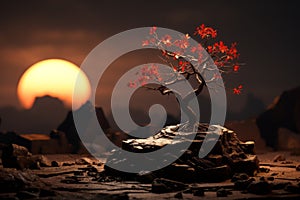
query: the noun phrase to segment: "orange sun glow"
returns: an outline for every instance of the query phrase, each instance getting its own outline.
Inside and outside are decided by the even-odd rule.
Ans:
[[[66,106],[71,107],[73,101],[73,108],[78,108],[88,100],[91,92],[91,88],[88,79],[84,73],[74,64],[68,61],[60,59],[48,59],[36,63],[26,70],[19,81],[17,91],[19,99],[23,107],[27,109],[31,108],[33,104],[36,97],[41,97],[47,95],[58,98],[63,101]],[[77,87],[76,98],[73,99],[73,91],[76,84],[80,84],[80,88]]]

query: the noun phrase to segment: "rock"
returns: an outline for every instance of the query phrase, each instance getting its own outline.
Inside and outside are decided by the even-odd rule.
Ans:
[[[40,169],[40,165],[41,163],[45,165],[46,165],[45,157],[41,156],[34,156],[24,147],[14,144],[9,144],[3,149],[2,158],[2,163],[4,168],[8,168],[25,169]]]
[[[181,199],[183,199],[183,195],[180,191],[178,194],[177,192],[174,196],[174,198]]]
[[[258,179],[261,181],[266,181],[265,177],[263,176]]]
[[[260,131],[261,137],[265,140],[267,145],[272,147],[276,149],[278,148],[278,128],[286,128],[296,133],[300,133],[300,87],[298,87],[284,92],[279,96],[281,97],[276,97],[273,103],[266,111],[259,115],[256,121],[258,127]]]
[[[75,115],[79,114],[82,112],[86,113],[86,120],[84,125],[88,126],[89,119],[91,118],[95,110],[97,118],[102,129],[111,141],[120,146],[121,146],[122,140],[127,138],[127,135],[121,132],[115,131],[111,129],[107,119],[101,107],[95,107],[89,102],[88,102],[74,112]],[[57,130],[60,131],[64,132],[69,143],[71,144],[72,148],[72,153],[90,153],[85,148],[81,141],[74,123],[73,114],[71,110],[67,115],[63,122],[58,126]]]
[[[71,166],[76,164],[72,162],[71,162],[65,162],[61,165],[64,166]]]
[[[250,184],[256,179],[252,178],[248,178],[250,177],[245,173],[237,173],[235,174],[234,174],[231,180],[233,183],[234,181],[234,189],[239,190],[243,190],[247,189]]]
[[[205,189],[197,189],[193,191],[193,195],[195,196],[199,196],[203,197],[205,195],[204,190]]]
[[[141,172],[137,175],[137,179],[136,180],[142,183],[152,183],[153,181],[156,177],[154,174],[155,173],[150,172],[146,171],[148,172]]]
[[[177,180],[175,181],[193,182],[195,181],[195,169],[192,167],[188,165],[182,164],[174,163],[161,170],[161,173],[157,173],[157,175],[155,176],[164,177],[170,179]]]
[[[296,167],[296,171],[300,171],[300,165],[297,165]]]
[[[238,180],[234,182],[234,189],[239,190],[246,190],[253,181],[255,181],[255,179],[253,178],[248,178],[250,179],[242,180]]]
[[[275,172],[270,175],[271,176],[276,176],[280,173]]]
[[[241,148],[243,149],[244,153],[249,154],[253,154],[254,156],[255,152],[255,142],[253,141],[247,141],[243,143],[240,143]]]
[[[75,164],[78,165],[91,165],[93,162],[91,159],[84,157],[82,158],[81,158],[75,161]]]
[[[277,155],[273,158],[273,162],[284,161],[286,160],[285,156],[283,154],[279,154]]]
[[[286,191],[297,194],[300,194],[300,187],[298,183],[298,185],[294,184],[289,184],[291,185],[287,185],[285,188]]]
[[[26,147],[21,146],[14,144],[10,144],[12,145],[8,145],[8,147],[4,150],[6,151],[4,151],[6,155],[11,156],[31,156],[31,152],[30,154]]]
[[[97,177],[98,175],[98,173],[96,172],[89,172],[91,171],[87,172],[87,175],[91,177]]]
[[[52,161],[51,164],[52,167],[60,167],[60,163],[56,161]]]
[[[259,167],[259,171],[265,173],[266,173],[270,172],[270,168],[268,167]]]
[[[52,162],[49,161],[46,157],[42,155],[42,156],[37,157],[40,158],[38,160],[40,164],[41,167],[51,167],[52,166]]]
[[[242,142],[238,139],[236,134],[232,131],[224,127],[218,126],[212,126],[210,127],[206,124],[199,124],[195,138],[192,141],[187,137],[194,133],[188,131],[184,132],[184,125],[178,124],[179,125],[167,126],[156,134],[148,138],[142,139],[128,139],[122,142],[122,148],[127,151],[138,153],[146,153],[155,151],[167,145],[179,145],[187,142],[191,143],[190,147],[174,162],[165,168],[153,172],[156,177],[166,178],[187,183],[201,181],[222,181],[230,178],[232,173],[245,173],[249,175],[255,174],[259,169],[258,164],[259,162],[257,157],[254,153],[254,142]],[[135,166],[124,159],[120,151],[113,151],[111,157],[108,158],[104,169],[108,174],[124,176],[134,176],[132,175],[115,171],[113,166],[118,165]],[[216,128],[221,131],[218,140],[209,154],[203,158],[198,157],[199,151],[206,136],[208,138],[214,136]],[[175,156],[171,153],[160,155],[166,160],[174,159]],[[144,159],[148,159],[146,155]],[[210,175],[214,173],[214,177]]]
[[[232,194],[232,192],[227,190],[223,188],[221,188],[216,191],[216,196],[219,197],[226,197],[231,194]]]
[[[23,170],[24,169],[40,169],[40,165],[39,158],[38,156],[32,156],[26,157],[21,156],[17,157],[17,164],[15,168]]]
[[[163,193],[174,192],[183,190],[187,188],[187,185],[183,183],[166,179],[160,178],[158,178],[154,180],[152,184],[152,190],[150,190],[154,193]]]
[[[231,166],[231,170],[234,172],[242,173],[243,172],[251,176],[255,175],[255,174],[258,170],[259,161],[256,155],[248,155],[247,158],[243,159],[237,158],[239,159],[234,160]]]
[[[270,185],[272,186],[272,190],[281,190],[286,188],[288,184],[289,185],[292,183],[288,182],[274,182]]]
[[[272,189],[271,184],[270,184],[266,181],[255,181],[251,183],[250,184],[247,189],[248,192],[251,193],[259,195],[265,195],[270,193]]]
[[[214,167],[206,169],[204,171],[202,175],[205,180],[211,181],[218,182],[226,180],[230,178],[231,170],[229,166],[227,165],[221,165],[223,166]],[[211,176],[211,174],[214,174],[214,176]]]
[[[78,169],[89,172],[96,172],[97,174],[98,170],[96,167],[95,167],[91,165],[89,165],[89,166],[81,168]]]
[[[234,182],[238,181],[239,180],[248,180],[249,178],[249,176],[245,173],[235,173],[232,178],[231,181]]]

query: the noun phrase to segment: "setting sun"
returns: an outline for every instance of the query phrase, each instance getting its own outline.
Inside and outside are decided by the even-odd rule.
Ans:
[[[68,61],[60,59],[48,59],[39,62],[31,66],[22,76],[18,84],[17,92],[20,101],[23,107],[27,109],[31,108],[34,102],[35,98],[47,95],[58,98],[63,101],[66,106],[72,107],[72,102],[73,100],[73,107],[78,108],[87,101],[90,96],[91,90],[90,85],[88,79],[84,73],[74,64]],[[80,91],[77,91],[78,94],[74,100],[73,97],[73,91],[77,80],[80,85]]]

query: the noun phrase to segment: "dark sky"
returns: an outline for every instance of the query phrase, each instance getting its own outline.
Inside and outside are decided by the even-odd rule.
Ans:
[[[122,31],[134,28],[154,25],[169,28],[185,33],[193,33],[195,27],[203,23],[217,28],[221,40],[230,43],[237,40],[242,62],[247,63],[241,70],[238,76],[235,76],[233,81],[244,84],[243,94],[239,96],[228,95],[228,99],[230,108],[237,110],[243,107],[249,94],[262,100],[265,104],[269,104],[275,96],[280,94],[284,90],[300,85],[299,77],[300,73],[299,58],[299,14],[297,1],[245,0],[227,1],[178,1],[174,0],[170,1],[95,1],[83,0],[79,1],[67,0],[63,1],[55,0],[34,1],[30,0],[24,1],[1,1],[0,12],[0,106],[10,105],[19,107],[16,91],[18,81],[24,71],[31,65],[38,61],[48,58],[63,58],[80,65],[85,57],[94,47],[107,38]],[[102,87],[108,90],[111,86],[107,80]]]

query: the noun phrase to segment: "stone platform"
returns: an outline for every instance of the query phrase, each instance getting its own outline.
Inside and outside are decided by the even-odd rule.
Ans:
[[[148,157],[147,153],[156,151],[167,146],[173,148],[173,151],[179,152],[183,152],[181,156],[165,168],[156,171],[150,174],[154,177],[166,178],[187,183],[207,181],[205,182],[222,181],[231,178],[234,173],[245,173],[250,176],[258,171],[258,160],[254,150],[255,146],[254,141],[243,142],[239,140],[235,132],[224,127],[215,125],[211,126],[204,124],[199,124],[196,130],[190,131],[186,131],[185,124],[178,124],[180,125],[168,126],[156,134],[150,137],[143,139],[128,139],[123,141],[122,148],[127,151],[137,153],[141,153],[144,157],[143,162],[147,162],[151,163],[153,159]],[[130,159],[125,159],[121,151],[114,151],[113,155],[108,158],[105,168],[107,173],[117,174],[117,172],[110,167],[116,168],[120,165],[135,167],[135,163],[130,161]],[[166,162],[177,157],[173,152],[167,151],[159,155]],[[207,154],[204,158],[199,158],[199,152],[208,150]],[[204,141],[208,147],[210,142],[213,148],[209,150],[202,148]],[[188,144],[187,149],[183,149],[184,144]]]

